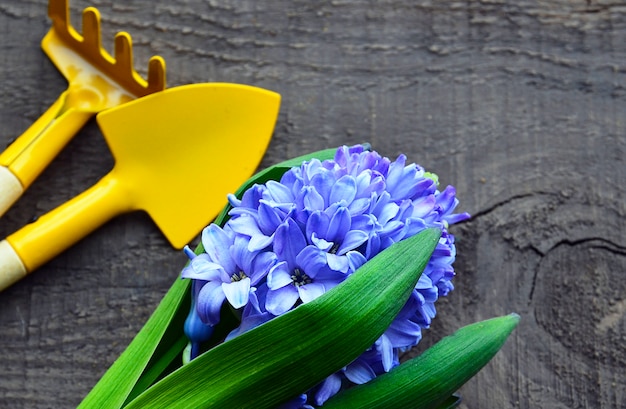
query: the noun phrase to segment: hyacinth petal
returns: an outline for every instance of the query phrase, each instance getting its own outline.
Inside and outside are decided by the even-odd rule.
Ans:
[[[422,334],[420,325],[409,320],[400,320],[396,319],[386,331],[385,334],[393,348],[405,348],[417,345],[421,338]]]
[[[355,271],[364,264],[365,264],[367,260],[360,252],[354,251],[349,251],[345,254],[348,260],[350,268],[350,271],[354,272]]]
[[[333,242],[329,242],[323,239],[318,238],[316,234],[314,232],[310,238],[312,243],[319,249],[323,251],[328,251],[332,248],[334,244]]]
[[[371,202],[369,197],[367,198],[362,198],[356,199],[349,204],[348,206],[351,216],[354,216],[362,214],[369,208]]]
[[[228,194],[227,195],[227,199],[229,203],[232,207],[237,207],[241,206],[242,202],[242,201],[237,198],[235,194],[230,193]]]
[[[347,204],[351,203],[355,199],[357,190],[356,181],[351,175],[346,175],[339,178],[333,185],[330,191],[329,198],[329,204],[335,203],[339,203],[343,201]]]
[[[303,199],[303,207],[308,210],[320,210],[324,209],[325,203],[323,196],[313,187],[305,187],[303,190],[302,201]]]
[[[407,195],[413,190],[415,186],[416,178],[416,169],[414,163],[404,167],[401,172],[398,180],[392,185],[388,184],[388,189],[392,194],[395,200],[401,200],[411,197]]]
[[[272,319],[274,316],[268,312],[264,312],[256,314],[247,316],[241,322],[240,326],[234,330],[229,333],[225,339],[227,341],[236,337]],[[248,304],[243,308],[247,308]]]
[[[359,230],[349,230],[345,235],[342,243],[339,247],[337,251],[337,255],[344,255],[349,251],[357,248],[367,241],[369,235],[363,231]]]
[[[207,254],[208,254],[212,261],[222,265],[227,272],[233,271],[236,269],[236,265],[230,256],[229,248],[232,243],[232,241],[228,234],[217,225],[212,224],[203,230],[202,235],[202,243]]]
[[[322,283],[315,282],[300,286],[297,289],[299,296],[303,303],[309,302],[319,297],[326,291],[325,287]]]
[[[267,190],[273,200],[278,203],[286,203],[293,202],[293,196],[290,190],[284,185],[275,181],[271,180],[266,183]]]
[[[338,148],[335,154],[334,159],[334,160],[338,165],[343,167],[347,166],[350,153],[347,146],[343,146]]]
[[[366,244],[366,251],[365,258],[370,259],[380,252],[381,248],[381,240],[379,235],[377,234],[372,234]]]
[[[225,299],[225,293],[222,291],[221,282],[208,282],[203,286],[198,295],[197,311],[202,321],[209,325],[215,325],[219,323],[221,307]]]
[[[386,223],[384,227],[380,230],[381,235],[385,235],[389,236],[394,234],[403,229],[404,225],[404,223],[400,221],[393,221]]]
[[[244,192],[241,201],[241,206],[249,208],[257,208],[259,201],[263,196],[264,192],[266,191],[266,187],[258,184],[254,184],[248,189]]]
[[[454,210],[458,202],[456,198],[456,189],[452,186],[448,185],[436,198],[437,199],[437,203],[444,211],[444,213]]]
[[[228,283],[222,283],[221,286],[226,298],[233,308],[237,309],[242,307],[248,303],[250,288],[250,279],[247,277],[241,280]]]
[[[248,302],[242,311],[241,323],[239,327],[229,333],[225,340],[227,341],[236,337],[272,319],[274,316],[261,307],[261,302],[257,294],[261,293],[265,294],[267,290],[266,286],[263,290],[259,289],[251,288]],[[264,297],[262,301],[264,304]]]
[[[432,186],[436,183],[431,179],[426,178],[420,179],[416,179],[413,171],[403,177],[410,180],[404,183],[400,183],[394,191],[394,199],[398,200],[407,199],[411,199],[423,196],[430,193]]]
[[[386,187],[386,183],[384,178],[379,174],[372,178],[369,184],[362,193],[363,197],[368,197],[373,194],[377,196],[383,193]]]
[[[390,371],[394,365],[394,353],[392,343],[386,335],[384,335],[379,338],[380,343],[377,342],[377,347],[382,356],[382,360],[383,368],[386,372]]]
[[[320,406],[324,404],[328,399],[336,394],[340,390],[342,382],[341,383],[341,378],[338,374],[333,374],[326,378],[319,387],[315,395],[315,401],[316,405]]]
[[[244,273],[249,274],[252,269],[252,264],[256,253],[248,250],[249,238],[242,236],[236,236],[233,243],[229,249],[231,257],[236,264]]]
[[[405,222],[404,227],[404,231],[403,233],[405,237],[408,237],[414,235],[428,227],[423,219],[413,218],[408,218]]]
[[[380,210],[380,212],[377,217],[378,221],[381,225],[385,225],[397,215],[400,208],[396,203],[391,202],[384,205]]]
[[[267,236],[260,234],[257,235],[251,236],[248,245],[248,250],[252,252],[257,252],[262,250],[270,246],[274,239],[274,235]]]
[[[412,212],[411,216],[419,218],[423,218],[430,214],[434,210],[436,202],[436,198],[431,195],[412,201]]]
[[[436,316],[436,308],[434,304],[435,303],[427,302],[423,307],[424,310],[428,317],[432,319],[433,318]]]
[[[448,244],[443,241],[443,240],[439,242],[434,251],[433,254],[434,257],[446,257],[451,256],[452,252]]]
[[[263,278],[267,275],[270,269],[276,262],[276,255],[272,252],[262,252],[255,257],[253,266],[251,274],[249,276],[251,280],[251,285],[255,285]]]
[[[350,228],[351,224],[350,213],[346,207],[340,206],[336,210],[332,216],[331,216],[327,234],[325,239],[329,241],[336,242],[340,241],[346,233]]]
[[[240,212],[230,212],[238,216],[233,218],[229,221],[229,225],[232,230],[236,233],[252,237],[259,235],[263,235],[257,223],[256,218],[247,214],[240,214]]]
[[[328,266],[331,270],[337,271],[343,273],[348,273],[350,265],[347,257],[340,256],[331,253],[327,253],[326,259]]]
[[[323,171],[324,167],[322,162],[317,159],[312,159],[307,163],[303,164],[302,168],[304,181],[308,184],[312,184],[311,179],[316,175]]]
[[[375,218],[371,215],[367,214],[362,214],[352,218],[351,225],[351,230],[359,230],[364,232],[369,235],[373,232],[376,226]]]
[[[297,397],[289,401],[278,406],[277,409],[308,409],[309,405],[305,405],[307,398],[308,398],[306,394],[302,394]]]
[[[273,266],[270,270],[267,277],[267,284],[270,289],[275,290],[279,289],[292,283],[293,281],[291,277],[291,271],[286,261],[282,261]]]
[[[379,195],[372,194],[371,198],[371,202],[369,212],[370,213],[379,220],[381,219],[380,215],[383,211],[384,206],[391,202],[391,198],[389,192],[384,191]]]
[[[261,230],[262,231],[267,234],[271,234],[277,227],[282,221],[281,217],[277,214],[277,209],[271,206],[266,202],[262,200],[259,204],[258,210],[258,214],[259,218],[258,223]]]
[[[301,267],[308,276],[312,278],[315,278],[317,274],[326,264],[326,253],[320,250],[315,246],[310,245],[307,246],[299,252],[296,258],[296,264]]]
[[[418,290],[430,289],[433,287],[433,283],[430,277],[426,274],[422,274],[419,279],[415,287]]]
[[[276,231],[274,241],[274,251],[281,260],[285,260],[291,268],[295,268],[296,264],[296,257],[301,250],[306,246],[306,241],[302,232],[294,220],[289,218],[279,226]]]
[[[328,206],[330,204],[328,200],[329,200],[330,192],[335,181],[336,180],[327,173],[329,172],[321,172],[314,174],[310,181],[311,185],[319,194],[324,200],[324,206]]]
[[[357,359],[357,360],[348,365],[344,371],[346,378],[355,384],[363,384],[368,382],[377,376],[371,367],[371,366],[367,364],[361,359]]]
[[[206,281],[217,280],[225,273],[221,265],[209,261],[205,254],[201,254],[193,259],[187,267],[182,270],[181,277]]]
[[[428,178],[424,178],[417,183],[407,192],[406,197],[409,198],[413,198],[422,197],[426,195],[430,195],[436,188],[436,184],[434,180]]]
[[[402,179],[402,176],[405,165],[406,159],[405,155],[401,154],[394,162],[390,164],[386,179],[387,189],[390,191],[392,191]]]
[[[292,285],[288,285],[274,290],[268,291],[265,306],[267,310],[274,315],[278,316],[286,312],[292,308],[299,298],[298,290]]]
[[[305,229],[307,238],[311,238],[315,235],[326,239],[329,226],[330,222],[330,217],[323,212],[318,210],[311,213],[307,221]]]
[[[427,303],[434,303],[439,298],[439,294],[438,287],[434,285],[432,287],[424,289],[420,289],[418,290],[419,292]]]
[[[224,271],[223,265],[216,263],[212,262],[209,258],[207,254],[201,254],[192,259],[189,264],[197,274],[204,274],[216,278],[220,276],[219,274]],[[206,279],[208,282],[211,278]]]
[[[228,215],[232,217],[230,218],[235,218],[241,216],[252,217],[256,219],[258,218],[258,212],[256,209],[252,209],[243,207],[233,207],[228,213]]]
[[[462,221],[468,220],[471,217],[469,213],[465,212],[461,213],[444,216],[444,220],[450,225],[458,223]]]
[[[356,175],[355,174],[356,191],[356,195],[355,199],[360,198],[369,197],[371,193],[370,187],[372,180],[372,171],[368,169],[368,170],[362,172]]]

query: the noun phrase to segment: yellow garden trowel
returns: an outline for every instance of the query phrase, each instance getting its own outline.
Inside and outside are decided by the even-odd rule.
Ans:
[[[236,190],[256,169],[269,143],[279,111],[280,94],[246,85],[218,83],[205,83],[176,87],[141,98],[98,114],[97,120],[115,160],[114,169],[88,190],[24,227],[0,242],[0,291],[39,267],[118,214],[136,210],[145,210],[175,248],[181,248],[196,236],[217,214],[226,203],[226,195]]]

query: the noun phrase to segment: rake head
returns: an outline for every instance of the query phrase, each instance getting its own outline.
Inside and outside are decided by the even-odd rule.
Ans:
[[[82,35],[70,24],[68,0],[49,0],[48,14],[54,24],[44,39],[42,45],[48,55],[66,78],[72,78],[75,68],[83,68],[80,60],[84,61],[135,97],[139,97],[165,89],[165,62],[160,56],[154,56],[149,60],[147,82],[133,68],[132,40],[128,33],[120,32],[115,36],[113,57],[101,45],[100,13],[95,7],[89,7],[83,10]]]

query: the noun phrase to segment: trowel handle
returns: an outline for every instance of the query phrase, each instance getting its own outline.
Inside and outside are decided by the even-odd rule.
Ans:
[[[20,258],[10,244],[5,239],[0,242],[0,291],[1,291],[18,281],[27,275],[27,270]]]
[[[116,178],[111,177],[111,172],[92,187],[71,200],[42,216],[0,242],[0,291],[9,286],[47,262],[74,244],[118,214],[131,210],[128,204],[129,197]]]
[[[20,181],[8,167],[2,166],[0,164],[0,216],[6,212],[10,208],[12,204],[16,202],[25,190]]]
[[[69,91],[65,91],[60,96],[37,121],[32,124],[25,132],[12,142],[0,156],[0,216],[4,213],[23,193],[69,141],[78,130],[93,116],[94,112],[82,110],[77,107],[79,95],[72,95]]]

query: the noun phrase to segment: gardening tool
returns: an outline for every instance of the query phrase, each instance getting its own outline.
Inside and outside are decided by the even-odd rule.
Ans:
[[[217,83],[205,83],[176,87],[144,97],[98,114],[97,120],[115,160],[113,169],[91,188],[16,232],[0,242],[0,290],[31,272],[118,214],[136,210],[145,210],[175,248],[182,248],[209,223],[226,204],[226,195],[241,185],[256,169],[268,145],[278,113],[281,96],[273,92],[245,85]]]
[[[115,59],[101,47],[100,15],[97,9],[90,7],[83,10],[83,35],[78,34],[69,21],[68,0],[50,0],[48,14],[52,21],[52,27],[42,41],[42,48],[69,82],[69,86],[41,117],[6,149],[0,156],[0,216],[4,213],[22,194],[89,118],[98,112],[165,88],[165,66],[162,57],[154,56],[149,62],[147,82],[133,69],[131,37],[123,31],[115,36]]]

